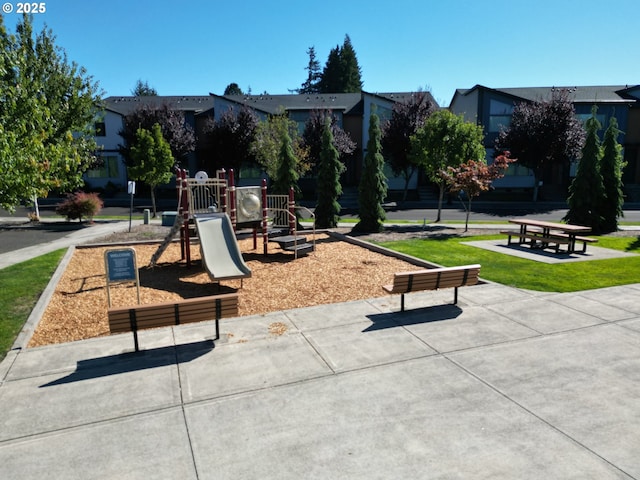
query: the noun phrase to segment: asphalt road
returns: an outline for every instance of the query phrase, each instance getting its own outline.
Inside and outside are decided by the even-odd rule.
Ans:
[[[73,229],[85,228],[76,222],[29,224],[27,215],[31,210],[20,206],[13,215],[0,209],[0,254],[56,240],[65,236]],[[501,203],[479,204],[473,210],[469,219],[469,223],[490,221],[507,222],[508,218],[527,217],[550,221],[560,221],[566,213],[566,209],[558,208],[557,204],[508,204]],[[421,208],[417,205],[412,208],[397,208],[392,205],[387,207],[387,221],[407,221],[407,220],[430,223],[434,222],[437,217],[437,208]],[[446,205],[441,212],[441,223],[464,221],[466,214],[464,210],[453,205]],[[128,218],[130,211],[130,207],[110,206],[102,209],[99,215]],[[622,221],[640,225],[640,209],[626,209]],[[43,219],[55,216],[54,206],[40,206],[40,214]],[[356,212],[352,209],[345,209],[342,219],[356,218]],[[133,213],[139,216],[148,205],[140,204],[134,206]],[[12,218],[12,222],[7,222],[6,218]]]

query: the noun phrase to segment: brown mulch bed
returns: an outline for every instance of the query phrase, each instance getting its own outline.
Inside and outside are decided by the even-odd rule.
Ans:
[[[240,296],[239,316],[253,315],[288,309],[384,296],[381,286],[390,283],[394,272],[417,268],[407,262],[338,240],[325,234],[316,234],[316,252],[294,260],[293,254],[281,251],[277,244],[269,244],[268,256],[262,255],[261,238],[258,242],[258,250],[253,250],[253,242],[251,238],[238,241],[245,260],[252,272],[252,276],[243,280],[242,289],[240,280],[222,281],[221,292],[239,290]],[[85,339],[109,334],[107,315],[108,306],[104,260],[104,253],[109,247],[76,248],[29,344],[30,347]],[[144,304],[178,300],[218,293],[217,286],[202,269],[198,245],[192,245],[191,256],[193,264],[189,269],[181,258],[179,243],[172,243],[163,254],[155,268],[148,268],[150,258],[157,249],[157,244],[134,244],[140,278],[140,302]],[[112,306],[136,305],[136,287],[130,284],[117,284],[110,287]],[[122,240],[116,235],[108,241]]]
[[[135,247],[140,277],[140,297],[143,304],[177,300],[215,294],[218,289],[201,267],[198,245],[192,245],[192,266],[188,269],[181,257],[179,243],[171,244],[154,269],[148,267],[151,256],[157,249],[158,243],[138,244],[134,242],[160,240],[167,235],[169,228],[156,225],[144,225],[133,228],[131,232],[119,232],[99,241],[113,245],[76,249],[29,344],[30,347],[109,335],[107,316],[107,296],[104,261],[104,250],[127,242]],[[317,252],[295,260],[292,254],[282,252],[276,244],[269,244],[269,256],[262,255],[261,238],[258,239],[258,250],[253,250],[253,239],[240,240],[239,244],[246,262],[252,271],[252,278],[244,279],[242,289],[240,280],[223,281],[221,291],[240,291],[240,315],[244,316],[302,307],[386,296],[380,286],[390,283],[395,272],[417,268],[407,262],[338,240],[325,234],[317,234]],[[409,225],[389,227],[379,234],[360,235],[359,240],[388,241],[412,238],[486,235],[498,233],[499,229],[470,229],[465,233],[463,229],[434,225],[422,226]],[[111,286],[112,305],[117,306],[136,305],[136,288],[129,283]],[[611,235],[618,236],[637,236],[638,232],[621,231]],[[350,229],[341,229],[341,233],[350,234]]]

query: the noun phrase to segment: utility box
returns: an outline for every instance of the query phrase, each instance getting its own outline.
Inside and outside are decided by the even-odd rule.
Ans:
[[[175,211],[168,211],[162,213],[162,226],[170,226],[170,227],[174,225],[176,217],[179,213]]]

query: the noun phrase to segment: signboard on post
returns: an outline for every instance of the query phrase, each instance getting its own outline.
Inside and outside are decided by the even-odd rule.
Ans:
[[[132,215],[133,209],[133,198],[136,192],[136,182],[134,181],[128,181],[128,193],[130,196],[130,209],[129,228],[129,232],[131,232]]]
[[[111,283],[131,282],[136,282],[138,305],[140,302],[140,297],[139,278],[135,250],[129,247],[129,248],[112,249],[105,251],[104,257],[105,261],[105,267],[107,288],[108,304],[111,308],[110,287]]]

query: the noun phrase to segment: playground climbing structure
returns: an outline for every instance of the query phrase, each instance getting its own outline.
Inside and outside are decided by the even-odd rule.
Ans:
[[[190,267],[191,259],[191,240],[195,217],[199,214],[223,213],[228,215],[234,232],[240,229],[251,229],[253,234],[253,248],[257,250],[258,234],[262,236],[263,254],[267,255],[269,241],[278,243],[284,251],[294,251],[294,258],[315,251],[315,221],[312,222],[313,242],[309,244],[305,237],[298,234],[296,212],[304,209],[313,221],[314,214],[304,207],[295,205],[292,187],[287,195],[267,195],[266,180],[262,180],[262,186],[235,187],[234,171],[230,169],[228,179],[225,170],[219,170],[214,178],[210,178],[205,172],[199,172],[193,177],[188,177],[186,170],[177,170],[176,186],[178,197],[178,209],[174,225],[169,233],[152,257],[150,265],[154,266],[168,245],[180,231],[181,257]]]

